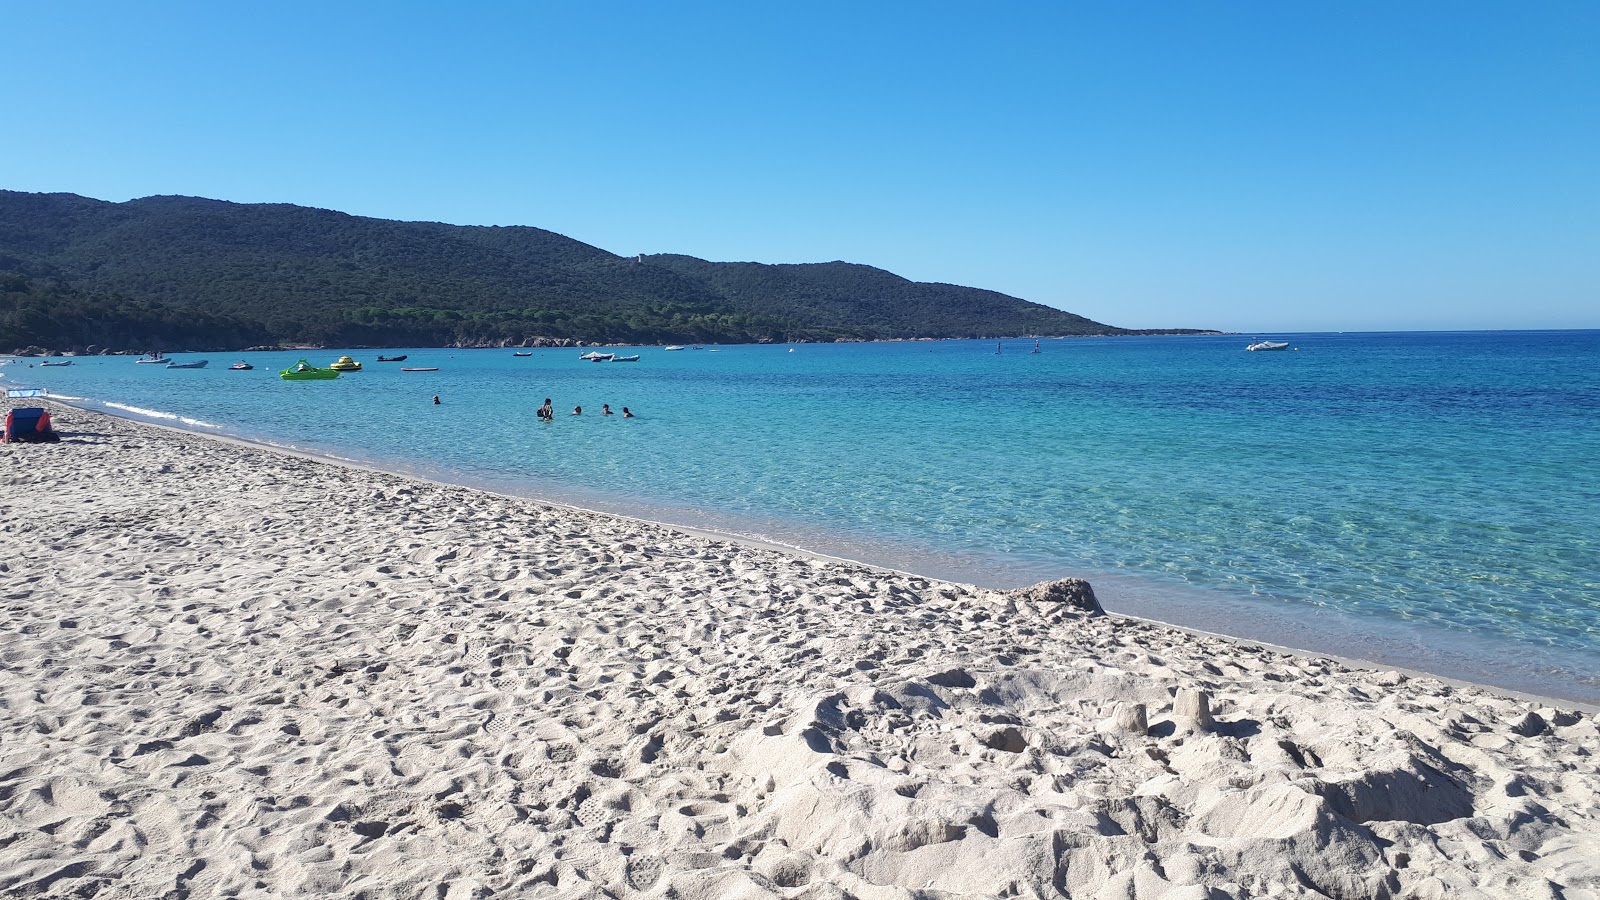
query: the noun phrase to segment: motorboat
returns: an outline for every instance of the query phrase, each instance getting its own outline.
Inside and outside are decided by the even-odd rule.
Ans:
[[[331,368],[319,368],[312,365],[302,358],[293,366],[280,372],[280,377],[284,380],[327,380],[337,378],[340,372]]]
[[[206,367],[208,360],[196,360],[198,361],[180,363],[175,361],[169,363],[167,368],[172,369],[200,369]]]
[[[347,372],[360,371],[363,365],[349,356],[342,356],[327,367],[331,369],[340,372]]]
[[[241,361],[230,366],[230,371],[244,371],[253,370],[254,366],[244,361]]]
[[[1287,350],[1290,346],[1288,342],[1280,342],[1264,340],[1259,342],[1253,343],[1247,346],[1247,351],[1280,351]]]
[[[525,352],[517,351],[513,353],[513,357],[530,357],[534,355],[531,351]]]
[[[147,355],[136,360],[137,364],[155,364],[166,365],[172,361],[159,352],[155,352]]]
[[[629,356],[614,356],[611,361],[618,362],[635,362],[639,361],[640,357],[639,355],[633,355]]]
[[[40,366],[69,366],[74,363],[70,360],[56,362],[46,361],[39,363]]]
[[[430,372],[439,371],[438,367],[402,367],[399,371],[406,372]]]
[[[667,351],[681,351],[687,349],[683,346],[679,345],[670,345],[663,348]]]
[[[407,353],[402,355],[390,357],[378,356],[376,361],[381,362],[398,362],[405,361],[408,357]]]
[[[614,354],[610,353],[602,353],[598,351],[593,351],[581,355],[579,359],[595,362],[613,360]]]

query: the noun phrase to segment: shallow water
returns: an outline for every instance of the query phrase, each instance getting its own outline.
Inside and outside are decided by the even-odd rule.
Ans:
[[[1244,353],[1249,336],[1064,340],[988,342],[741,346],[672,352],[642,347],[639,363],[583,363],[577,350],[409,350],[406,363],[375,363],[377,351],[350,351],[367,369],[332,382],[284,383],[275,375],[302,353],[245,353],[255,371],[231,372],[221,354],[204,370],[167,370],[120,357],[77,359],[72,367],[28,368],[25,361],[0,368],[7,385],[36,385],[94,408],[345,457],[435,478],[738,534],[937,576],[1001,587],[1068,575],[1092,577],[1109,609],[1571,699],[1600,700],[1600,463],[1600,332],[1271,335],[1299,348],[1281,353]],[[540,424],[532,413],[545,396],[554,398],[556,421]],[[439,366],[438,373],[401,373],[400,366]],[[346,351],[329,350],[310,357],[322,365]]]

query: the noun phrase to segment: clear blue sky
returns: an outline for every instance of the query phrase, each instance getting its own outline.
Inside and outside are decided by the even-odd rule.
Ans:
[[[1600,327],[1600,2],[1376,2],[1319,0],[1057,3],[716,3],[97,2],[0,0],[5,50],[0,56],[0,189],[71,192],[114,201],[161,193],[317,206],[384,218],[545,227],[620,254],[679,252],[714,260],[864,262],[914,279],[983,286],[1125,327],[1214,327],[1238,331]]]

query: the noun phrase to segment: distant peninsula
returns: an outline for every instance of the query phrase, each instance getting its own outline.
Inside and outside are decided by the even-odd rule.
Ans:
[[[41,194],[0,191],[0,351],[19,354],[125,352],[155,349],[225,351],[255,347],[554,346],[609,344],[811,342],[999,337],[1206,333],[1194,329],[1132,330],[1109,326],[1054,308],[980,288],[911,281],[880,269],[853,263],[778,264],[713,262],[675,254],[621,256],[536,227],[465,226],[384,220],[286,204],[244,204],[181,196],[158,196],[116,203],[63,193]]]

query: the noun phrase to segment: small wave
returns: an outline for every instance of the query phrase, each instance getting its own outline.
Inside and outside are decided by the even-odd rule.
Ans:
[[[220,430],[221,426],[201,420],[162,411],[152,410],[125,404],[113,402],[106,402],[103,406],[146,418],[175,421],[187,426]]]

